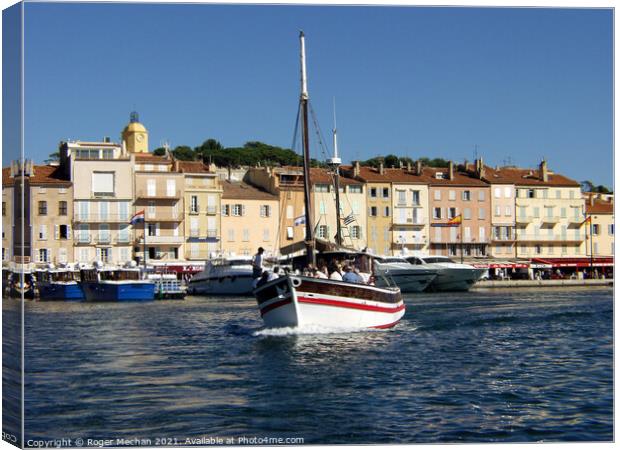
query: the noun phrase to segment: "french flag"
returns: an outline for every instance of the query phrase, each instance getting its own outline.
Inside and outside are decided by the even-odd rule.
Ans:
[[[135,224],[145,220],[145,211],[143,210],[136,212],[132,217],[130,221],[131,226],[132,225],[136,225]]]

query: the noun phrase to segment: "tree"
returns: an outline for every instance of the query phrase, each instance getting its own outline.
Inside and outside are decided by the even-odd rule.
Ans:
[[[173,151],[172,149],[172,153],[175,158],[180,160],[191,161],[195,159],[195,154],[193,150],[188,146],[177,146]]]
[[[595,188],[595,192],[600,193],[607,194],[611,193],[610,189],[603,185],[599,185]]]
[[[166,154],[166,150],[164,147],[160,147],[153,150],[153,154],[159,156],[165,156]]]
[[[587,180],[581,182],[581,190],[584,192],[594,192],[594,185],[591,181]]]
[[[60,152],[57,151],[57,152],[50,153],[48,157],[48,161],[58,161],[60,158]]]

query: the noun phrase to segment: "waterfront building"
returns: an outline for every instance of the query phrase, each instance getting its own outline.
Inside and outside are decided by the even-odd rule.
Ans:
[[[49,263],[56,264],[64,264],[73,261],[72,210],[72,184],[64,175],[58,165],[34,165],[29,159],[23,163],[13,162],[10,168],[3,169],[2,216],[3,235],[2,240],[2,260],[39,266],[43,266]],[[21,199],[22,185],[24,196],[24,207],[22,216]],[[22,224],[24,228],[24,237],[21,236]],[[23,245],[24,259],[21,259]]]
[[[234,256],[239,255],[250,256],[257,252],[258,247],[263,247],[267,255],[273,255],[278,253],[278,243],[279,205],[278,196],[267,191],[239,181],[233,181],[223,180],[222,185],[223,190],[221,200],[221,228],[224,234],[221,238],[223,254],[227,256]]]
[[[145,210],[145,223],[135,225],[134,254],[141,260],[144,256],[144,236],[146,231],[146,256],[148,263],[157,265],[184,259],[185,237],[183,226],[184,216],[184,184],[185,178],[183,173],[174,170],[174,162],[169,154],[165,156],[158,156],[144,152],[135,154],[134,178],[135,182],[135,190],[134,212]]]
[[[448,168],[423,167],[422,172],[429,181],[430,238],[429,253],[454,257],[463,255],[465,257],[477,257],[488,256],[488,248],[491,226],[490,209],[491,205],[489,185],[480,178],[480,174],[473,174],[467,171],[464,166],[457,168],[451,161]],[[449,221],[459,216],[463,217],[460,226],[447,226]]]
[[[591,217],[592,225],[591,229],[588,224],[584,225],[586,236],[586,253],[588,256],[592,255],[595,257],[614,257],[614,208],[613,195],[605,194],[584,193],[586,205],[586,215]],[[592,235],[592,241],[590,241]]]
[[[148,142],[148,132],[144,125],[140,123],[138,113],[134,111],[130,115],[130,121],[121,133],[122,145],[130,154],[144,153],[148,153],[149,149]]]
[[[585,216],[585,204],[581,194],[579,183],[562,175],[548,169],[547,162],[543,160],[537,169],[528,169],[512,167],[502,167],[494,172],[505,181],[513,181],[516,187],[515,208],[515,257],[520,258],[568,257],[585,257],[585,227],[583,223]]]
[[[222,252],[221,233],[221,217],[219,213],[222,191],[221,181],[216,172],[214,166],[208,166],[199,161],[176,161],[175,162],[175,171],[183,174],[183,181],[184,191],[182,195],[183,214],[182,229],[185,245],[184,259],[194,261],[203,261]]]
[[[62,170],[73,183],[73,214],[74,248],[72,260],[89,265],[94,261],[115,264],[124,264],[132,259],[132,241],[133,231],[129,221],[133,213],[134,190],[133,175],[134,162],[131,154],[119,144],[104,140],[100,142],[88,142],[84,141],[64,142],[60,145],[60,162]]]
[[[392,254],[392,190],[390,174],[388,172],[393,169],[384,169],[383,165],[377,168],[362,166],[357,161],[351,166],[342,166],[342,172],[348,177],[362,181],[365,185],[366,194],[367,224],[367,245],[369,250],[377,254],[388,255]]]
[[[488,166],[484,165],[482,157],[474,162],[473,167],[469,168],[470,172],[489,184],[490,207],[491,231],[489,249],[489,255],[496,258],[504,258],[509,259],[515,257],[515,202],[516,188],[514,179],[503,177],[500,171]]]

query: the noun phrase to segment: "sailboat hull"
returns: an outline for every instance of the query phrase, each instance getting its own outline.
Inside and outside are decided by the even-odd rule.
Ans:
[[[366,285],[298,276],[285,276],[272,281],[256,289],[255,293],[262,318],[267,328],[296,327],[317,327],[333,329],[381,328],[389,328],[395,326],[405,313],[405,306],[398,288],[384,289]]]

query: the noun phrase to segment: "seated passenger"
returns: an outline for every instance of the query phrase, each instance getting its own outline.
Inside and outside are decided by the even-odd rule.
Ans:
[[[363,281],[361,277],[349,266],[345,266],[344,271],[346,272],[345,273],[342,278],[343,281],[351,283],[363,283]]]
[[[336,264],[332,264],[329,269],[329,273],[330,273],[329,279],[335,280],[342,281],[342,275],[340,271],[340,267]]]
[[[315,278],[326,279],[328,278],[326,274],[320,270],[316,268],[315,268],[313,273],[313,277]]]
[[[280,277],[280,269],[277,265],[273,268],[273,272],[269,274],[267,281],[267,282],[271,281]]]

